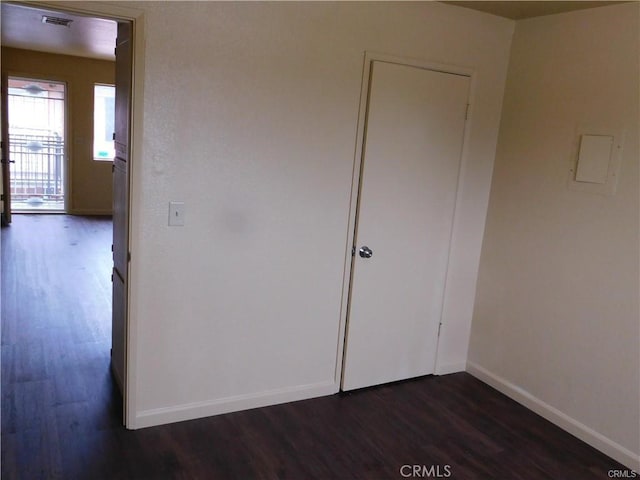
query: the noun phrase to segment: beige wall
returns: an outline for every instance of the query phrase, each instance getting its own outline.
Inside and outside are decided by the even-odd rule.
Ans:
[[[357,124],[364,54],[371,51],[472,68],[475,72],[475,96],[459,190],[441,344],[438,354],[440,372],[465,369],[475,285],[513,21],[437,3],[267,2],[125,2],[119,6],[142,10],[145,33],[143,110],[136,117],[144,123],[133,137],[143,142],[141,154],[132,161],[130,320],[133,339],[132,351],[131,427],[138,427],[330,393],[338,391],[339,344],[342,326],[343,284]],[[167,227],[168,201],[185,201],[185,227]]]
[[[513,42],[480,269],[469,356],[469,370],[637,470],[640,450],[639,321],[639,195],[638,190],[639,70],[639,4],[613,6],[517,22]],[[580,126],[595,126],[595,133],[612,133],[624,126],[626,133],[617,193],[613,197],[568,189],[567,181]]]
[[[112,190],[111,162],[93,161],[93,87],[95,83],[114,84],[115,62],[2,47],[2,74],[52,79],[66,82],[68,90],[68,129],[69,133],[68,160],[71,174],[70,195],[67,206],[69,213],[80,214],[111,214]]]

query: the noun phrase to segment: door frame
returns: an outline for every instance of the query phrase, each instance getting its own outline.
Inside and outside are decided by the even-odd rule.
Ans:
[[[0,72],[0,80],[1,84],[0,93],[0,134],[1,148],[0,157],[2,161],[0,167],[2,186],[1,192],[3,197],[0,200],[2,204],[0,221],[3,227],[11,223],[11,200],[9,178],[10,180],[10,172],[8,134],[9,130],[8,125],[8,77]]]
[[[344,265],[337,352],[334,382],[342,388],[342,381],[344,369],[345,346],[347,341],[347,327],[349,319],[351,300],[351,291],[355,257],[354,252],[358,221],[358,211],[362,182],[364,146],[369,100],[369,91],[371,84],[372,65],[374,61],[378,61],[425,69],[450,74],[463,75],[470,78],[469,103],[463,138],[463,143],[457,182],[457,188],[449,247],[447,265],[451,264],[451,244],[455,233],[457,212],[462,188],[462,183],[469,155],[469,140],[476,86],[476,73],[474,68],[445,64],[408,57],[365,51],[361,85],[361,89],[352,175],[348,225],[345,248]],[[440,338],[436,350],[435,375],[444,373],[440,368],[439,356]],[[444,289],[441,301],[444,303],[450,271],[447,266]],[[441,324],[444,314],[444,304],[441,315]]]
[[[70,133],[73,120],[69,106],[69,101],[71,88],[69,78],[58,75],[33,74],[16,71],[6,71],[3,75],[3,82],[6,82],[6,89],[3,100],[7,102],[7,115],[6,138],[3,134],[3,140],[5,143],[7,157],[10,161],[9,154],[10,149],[9,130],[10,115],[8,101],[8,83],[10,78],[15,78],[42,81],[46,81],[51,80],[52,82],[64,84],[65,89],[64,106],[64,142],[65,148],[63,160],[64,166],[64,198],[62,211],[42,211],[37,213],[65,214],[69,212],[71,207],[70,200],[72,197],[72,179],[70,139],[71,137]],[[6,187],[10,189],[11,178],[9,174]],[[8,217],[10,218],[13,211],[13,207]],[[9,173],[11,169],[9,164]]]
[[[136,207],[139,199],[139,180],[141,176],[141,166],[139,160],[142,156],[143,108],[144,78],[144,55],[145,51],[144,32],[144,12],[138,9],[105,3],[86,1],[71,2],[51,1],[12,1],[11,3],[34,8],[39,8],[118,21],[129,21],[132,25],[132,62],[131,113],[129,156],[129,202],[128,207],[129,229],[128,252],[139,252],[142,242],[138,241],[138,231],[131,227],[139,223]],[[135,316],[130,314],[135,311],[135,297],[132,293],[131,285],[136,280],[136,256],[132,253],[129,269],[129,281],[125,292],[126,304],[126,382],[124,386],[124,426],[129,429],[137,428],[136,414],[137,410],[137,351],[138,325]]]

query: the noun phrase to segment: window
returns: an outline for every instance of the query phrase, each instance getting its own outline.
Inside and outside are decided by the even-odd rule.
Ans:
[[[94,131],[93,154],[94,160],[105,161],[112,161],[115,155],[115,151],[113,138],[115,113],[115,87],[112,85],[104,85],[96,84],[94,87]]]

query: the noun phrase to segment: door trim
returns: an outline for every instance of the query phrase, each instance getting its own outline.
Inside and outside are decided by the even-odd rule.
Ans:
[[[102,3],[87,1],[70,2],[50,1],[14,1],[15,4],[114,20],[128,21],[132,22],[132,63],[130,144],[129,191],[129,231],[128,252],[139,252],[141,244],[138,233],[132,226],[140,223],[137,208],[139,198],[141,171],[140,159],[142,155],[144,72],[144,56],[145,52],[144,31],[145,19],[144,12],[138,9],[111,4],[107,2]],[[125,292],[127,317],[126,350],[126,375],[124,415],[125,428],[132,429],[139,428],[137,417],[137,352],[138,324],[135,316],[130,313],[136,311],[136,299],[131,287],[136,278],[136,255],[134,254],[129,264],[129,282]]]
[[[354,257],[352,253],[357,226],[358,203],[360,198],[363,158],[363,151],[366,129],[370,83],[373,61],[379,61],[414,67],[451,74],[470,77],[469,104],[463,139],[463,143],[458,176],[456,198],[454,209],[444,289],[441,301],[444,303],[450,271],[448,267],[451,260],[451,242],[455,233],[457,209],[460,200],[462,181],[468,160],[468,150],[470,130],[476,85],[476,78],[475,69],[467,67],[445,64],[418,59],[380,53],[365,51],[361,83],[361,92],[357,125],[357,130],[353,164],[347,235],[346,236],[340,316],[334,381],[342,389],[347,325],[349,321],[351,289],[353,274]],[[438,357],[440,341],[436,349],[435,374],[444,373]],[[444,306],[442,307],[441,322],[444,312]]]
[[[0,80],[1,84],[0,93],[0,139],[2,143],[2,147],[0,153],[0,157],[3,162],[0,166],[2,173],[2,200],[1,198],[2,205],[0,221],[3,227],[11,224],[11,203],[10,186],[9,182],[10,178],[10,164],[5,162],[9,162],[9,147],[8,134],[9,130],[8,125],[8,76],[0,72]]]

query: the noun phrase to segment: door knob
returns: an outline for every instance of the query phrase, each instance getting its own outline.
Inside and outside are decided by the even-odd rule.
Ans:
[[[373,252],[370,248],[366,246],[362,246],[359,250],[359,253],[360,257],[365,258],[371,258],[373,254]]]

